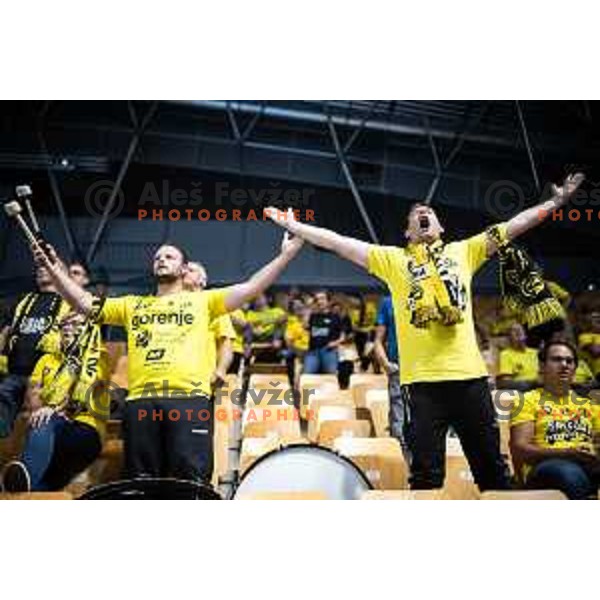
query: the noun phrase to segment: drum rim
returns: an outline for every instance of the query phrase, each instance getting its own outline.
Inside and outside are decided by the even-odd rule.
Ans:
[[[169,477],[138,477],[129,479],[122,479],[101,484],[93,487],[87,490],[76,499],[79,500],[92,500],[96,499],[85,497],[90,493],[109,491],[112,488],[118,489],[118,487],[126,483],[140,482],[152,484],[156,484],[160,482],[166,482],[180,484],[192,485],[198,488],[202,488],[211,492],[215,495],[214,500],[223,500],[221,494],[210,485],[203,483],[185,479]]]
[[[241,477],[231,497],[234,500],[238,490],[246,478],[257,466],[271,455],[289,448],[315,448],[326,451],[328,453],[332,454],[343,461],[347,463],[359,473],[363,481],[367,486],[369,490],[374,490],[375,488],[362,469],[347,457],[334,449],[323,446],[316,443],[307,443],[309,444],[293,442],[295,443],[284,444],[264,454],[254,461]]]

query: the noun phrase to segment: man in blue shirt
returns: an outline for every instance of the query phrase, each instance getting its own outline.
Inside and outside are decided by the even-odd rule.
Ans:
[[[397,439],[406,454],[406,446],[403,434],[403,429],[405,418],[405,414],[399,377],[399,359],[391,295],[387,295],[380,301],[376,322],[376,329],[374,351],[377,360],[388,376],[389,406],[389,422],[391,435]]]

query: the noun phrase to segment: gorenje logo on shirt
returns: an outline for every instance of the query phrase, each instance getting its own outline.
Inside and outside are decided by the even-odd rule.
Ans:
[[[175,312],[162,312],[150,314],[136,315],[132,318],[132,329],[136,330],[141,326],[158,324],[159,325],[169,325],[173,324],[177,326],[192,325],[194,321],[194,316],[192,313],[188,313],[181,311]]]

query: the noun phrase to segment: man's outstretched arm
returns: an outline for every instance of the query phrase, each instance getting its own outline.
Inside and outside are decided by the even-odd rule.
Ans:
[[[525,210],[510,219],[507,223],[507,236],[510,242],[524,233],[540,224],[544,221],[556,210],[567,204],[569,200],[584,180],[584,176],[581,172],[567,176],[561,187],[553,186],[553,194],[551,198],[535,206]],[[490,240],[488,240],[488,256],[494,253],[497,249],[495,244]]]
[[[295,220],[293,210],[290,209],[286,214],[286,218],[279,218],[283,214],[275,208],[269,208],[264,211],[272,220],[276,224],[281,226],[286,229],[291,233],[303,239],[316,246],[333,252],[342,258],[346,259],[365,269],[367,268],[367,258],[369,249],[372,244],[339,234],[327,229],[301,223]]]
[[[303,245],[303,241],[300,237],[292,238],[286,233],[282,242],[280,254],[251,277],[245,282],[225,288],[225,305],[227,312],[231,312],[257,296],[271,286],[287,266],[290,261],[297,255]]]

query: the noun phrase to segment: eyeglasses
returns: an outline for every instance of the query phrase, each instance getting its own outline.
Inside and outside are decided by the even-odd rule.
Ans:
[[[548,360],[554,363],[560,363],[564,362],[568,365],[574,365],[576,360],[572,357],[552,356],[554,357],[549,357],[549,359]]]

